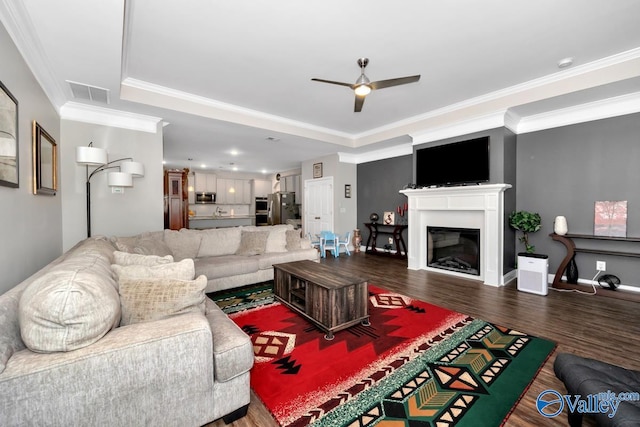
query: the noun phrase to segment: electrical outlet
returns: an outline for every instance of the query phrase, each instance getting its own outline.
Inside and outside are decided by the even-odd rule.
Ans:
[[[393,239],[394,238],[390,237],[388,239],[388,244],[392,245],[393,243]]]
[[[604,261],[596,261],[596,270],[602,271],[606,271],[606,262]]]

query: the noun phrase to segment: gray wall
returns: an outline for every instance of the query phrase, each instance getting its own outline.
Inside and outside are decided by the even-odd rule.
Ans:
[[[18,101],[19,129],[19,188],[0,187],[0,293],[5,292],[55,258],[62,253],[61,209],[61,195],[65,190],[64,186],[56,196],[32,195],[32,121],[35,120],[57,141],[59,149],[66,144],[60,137],[60,118],[42,90],[3,26],[0,23],[0,80]]]
[[[640,181],[640,114],[629,115],[519,135],[517,145],[517,209],[537,212],[541,214],[543,229],[531,236],[531,241],[536,247],[536,252],[549,255],[550,273],[554,274],[565,253],[564,246],[548,237],[553,230],[553,219],[560,214],[566,216],[570,233],[583,234],[593,234],[594,208],[595,201],[628,200],[627,236],[640,237],[640,193],[637,188]],[[596,274],[595,265],[596,260],[607,261],[607,272],[618,276],[624,284],[637,286],[640,282],[640,265],[638,258],[585,254],[578,254],[576,258],[580,278],[589,280]],[[605,248],[640,252],[639,243],[613,244],[605,242],[577,240],[578,247]]]
[[[368,230],[364,224],[370,222],[369,217],[371,213],[377,213],[382,220],[383,211],[395,211],[396,207],[407,202],[407,197],[399,193],[405,186],[413,181],[413,155],[407,155],[398,157],[359,164],[357,168],[357,226],[361,231],[364,246],[368,237]],[[409,236],[404,233],[405,240],[408,246]],[[382,240],[378,240],[378,246],[383,244]]]

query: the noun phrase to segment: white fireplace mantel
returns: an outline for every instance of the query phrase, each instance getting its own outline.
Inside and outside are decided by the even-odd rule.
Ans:
[[[482,280],[486,285],[503,286],[506,282],[503,274],[504,260],[504,192],[512,186],[508,184],[485,184],[466,186],[411,189],[399,191],[408,197],[408,268],[415,270],[421,269],[473,279]],[[480,228],[480,277],[446,270],[427,267],[427,226],[442,227]]]

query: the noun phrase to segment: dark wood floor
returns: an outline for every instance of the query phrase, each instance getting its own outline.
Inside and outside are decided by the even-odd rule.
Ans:
[[[556,351],[547,362],[508,420],[506,426],[526,426],[539,425],[564,426],[568,425],[564,414],[552,419],[544,419],[536,410],[535,402],[539,393],[550,388],[565,393],[564,385],[553,374],[553,363],[558,352],[567,352],[608,362],[632,369],[640,370],[640,303],[610,298],[552,291],[547,297],[517,291],[515,283],[505,287],[497,288],[485,285],[477,281],[462,279],[432,272],[408,270],[406,261],[359,253],[349,256],[343,254],[338,258],[328,257],[321,262],[351,270],[369,277],[372,284],[481,319],[554,341],[558,345]],[[235,427],[262,426],[278,426],[266,409],[253,394],[248,415],[230,425]],[[594,426],[594,421],[586,417],[583,426]],[[210,427],[225,425],[222,419],[208,425]]]

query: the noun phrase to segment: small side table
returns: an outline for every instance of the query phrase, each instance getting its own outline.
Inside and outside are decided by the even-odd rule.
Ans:
[[[404,230],[408,228],[408,225],[389,225],[374,223],[365,223],[365,225],[369,230],[369,235],[366,246],[366,253],[371,254],[387,256],[391,256],[402,259],[407,259],[407,248],[402,234]],[[386,235],[391,235],[396,248],[396,253],[387,252],[378,250],[376,246],[377,238],[379,234]]]

